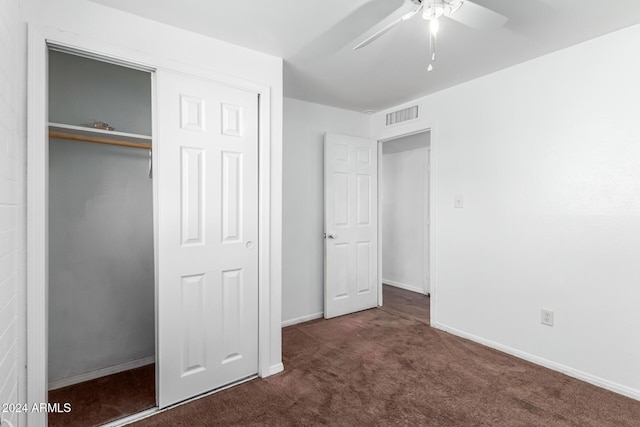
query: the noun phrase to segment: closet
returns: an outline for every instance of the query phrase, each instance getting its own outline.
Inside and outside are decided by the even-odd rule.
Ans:
[[[152,73],[64,52],[49,50],[49,109],[48,235],[49,255],[48,286],[48,361],[49,389],[54,390],[155,363],[155,315],[153,191],[150,149],[152,140]],[[155,390],[150,400],[155,406]],[[82,410],[73,406],[73,413]]]
[[[161,68],[147,71],[53,49],[49,51],[48,79],[49,165],[48,174],[48,381],[50,403],[66,403],[52,397],[65,388],[99,384],[77,394],[91,397],[113,376],[149,367],[150,399],[134,408],[134,413],[155,406],[161,408],[256,376],[259,372],[259,261],[260,245],[259,210],[259,94],[199,76]],[[132,414],[120,411],[118,404],[107,402],[101,407],[118,413],[110,419],[95,420],[95,425]],[[129,386],[117,386],[113,394],[122,405],[128,402]],[[91,400],[87,414],[100,410]],[[153,116],[158,119],[152,142]],[[82,410],[72,402],[74,416]],[[62,425],[71,425],[67,416]]]

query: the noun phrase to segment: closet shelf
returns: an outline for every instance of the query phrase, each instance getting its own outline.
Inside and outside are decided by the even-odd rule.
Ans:
[[[120,146],[143,149],[152,149],[151,136],[115,131],[110,131],[80,126],[70,125],[58,123],[49,123],[49,138],[63,139]]]

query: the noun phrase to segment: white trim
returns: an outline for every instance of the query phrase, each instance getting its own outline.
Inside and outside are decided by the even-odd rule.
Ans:
[[[272,265],[271,247],[274,242],[270,233],[272,227],[271,208],[272,162],[277,161],[271,157],[272,144],[271,131],[271,90],[270,86],[220,74],[212,70],[190,65],[53,28],[36,26],[28,24],[28,44],[27,179],[27,256],[26,260],[27,282],[27,321],[29,326],[27,333],[27,400],[29,404],[47,402],[47,353],[48,345],[47,322],[48,297],[47,284],[47,178],[48,172],[47,115],[47,55],[48,45],[74,50],[151,70],[162,68],[209,79],[222,84],[258,94],[259,102],[259,201],[259,352],[258,375],[262,377],[272,375],[272,363],[282,361],[270,360],[273,355],[281,355],[279,348],[280,324],[279,283],[272,283],[271,275],[279,272]],[[28,424],[33,425],[46,425],[46,414],[31,412],[28,416]],[[153,155],[156,161],[155,149]]]
[[[154,165],[158,165],[158,150],[151,149],[151,170],[153,198],[153,225],[154,265],[154,308],[159,306],[159,297],[156,291],[158,284],[157,280],[160,276],[159,267],[159,244],[157,236],[159,236],[159,217],[154,213],[159,211],[159,196],[158,179],[155,179],[156,173]],[[157,74],[151,71],[151,98],[152,106],[155,106],[158,98],[157,93]],[[157,136],[157,108],[151,108],[152,122],[152,144]],[[154,329],[155,337],[159,336],[159,321],[158,310],[154,309]],[[159,363],[156,363],[155,372],[155,384],[160,384],[160,374]],[[159,387],[155,386],[155,399],[156,403],[160,401],[159,391]],[[155,355],[159,355],[159,340],[155,338]]]
[[[262,378],[270,376],[270,357],[273,338],[271,316],[275,313],[271,312],[271,300],[272,296],[271,287],[271,218],[270,214],[271,202],[271,97],[270,88],[265,86],[258,93],[258,134],[259,163],[258,192],[259,196],[258,207],[259,224],[258,231],[258,281],[259,285],[258,344],[259,359],[258,374]]]
[[[567,375],[594,385],[628,397],[640,401],[640,390],[631,388],[599,377],[549,360],[498,343],[457,329],[440,323],[431,323],[432,327],[475,342],[511,355],[538,365]]]
[[[270,367],[269,372],[269,376],[272,375],[279,373],[283,371],[284,371],[284,367],[283,363],[279,363]]]
[[[377,182],[377,191],[378,195],[377,200],[377,236],[378,240],[377,251],[377,274],[378,296],[378,306],[383,307],[383,274],[382,270],[383,256],[382,257],[383,249],[383,240],[382,236],[383,230],[383,217],[382,212],[383,200],[382,183],[384,178],[383,175],[384,162],[383,161],[383,141],[378,141],[377,146],[378,177]]]
[[[63,53],[70,54],[84,58],[107,63],[115,65],[122,66],[136,70],[151,73],[155,72],[155,68],[148,66],[142,66],[136,63],[121,60],[114,58],[106,57],[99,53],[84,51],[78,51],[78,50],[64,45],[60,45],[55,42],[52,42],[48,44],[49,50]]]
[[[426,295],[430,295],[430,249],[429,244],[430,228],[429,193],[430,171],[430,133],[428,133],[429,143],[425,152],[425,163],[426,169],[423,176],[423,254],[424,258],[423,271],[422,293]]]
[[[49,382],[49,391],[88,381],[110,375],[134,369],[155,363],[155,356],[149,356],[144,358],[138,359],[120,364],[99,369],[88,372],[70,377],[52,381]]]
[[[430,126],[424,128],[409,132],[396,135],[382,139],[377,140],[380,143],[384,143],[403,138],[416,135],[419,134],[428,132],[432,131]],[[406,123],[407,122],[402,122],[402,124]]]
[[[319,313],[315,313],[295,318],[287,320],[282,322],[282,328],[305,322],[321,318],[324,316],[324,312],[317,312]]]
[[[17,299],[16,314],[17,329],[16,333],[17,359],[16,369],[18,380],[18,402],[27,402],[27,355],[26,351],[27,345],[27,288],[23,284],[27,284],[27,259],[26,255],[27,239],[27,211],[26,170],[27,158],[26,135],[22,129],[19,133],[21,140],[19,157],[21,160],[18,165],[16,171],[20,179],[18,180],[20,200],[18,207],[20,213],[17,217],[17,258],[16,265],[17,283],[22,284],[16,287]],[[27,423],[27,414],[23,412],[17,415],[17,424],[24,427]],[[26,115],[20,124],[26,127]]]
[[[47,364],[48,342],[47,326],[48,310],[48,287],[46,286],[48,274],[47,255],[47,201],[48,149],[46,128],[47,124],[47,49],[44,36],[30,25],[28,31],[28,46],[27,147],[27,222],[26,226],[27,244],[26,258],[27,286],[27,346],[26,350],[27,370],[26,378],[27,392],[27,402],[29,406],[47,401],[47,383],[48,373]],[[46,425],[46,414],[39,412],[28,412],[26,422],[30,425]]]
[[[430,298],[430,324],[437,323],[438,306],[437,301],[437,247],[437,218],[435,204],[437,197],[438,187],[437,158],[437,124],[432,124],[426,128],[430,131],[429,165],[429,259],[429,268],[430,272],[428,285]]]
[[[425,289],[424,291],[423,287],[419,286],[410,285],[385,279],[384,280],[383,278],[382,283],[388,285],[409,291],[421,294],[426,294]]]

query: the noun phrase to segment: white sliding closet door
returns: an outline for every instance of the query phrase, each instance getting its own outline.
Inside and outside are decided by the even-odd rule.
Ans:
[[[158,235],[159,257],[158,322],[159,404],[161,408],[256,374],[258,368],[258,95],[192,76],[160,70],[157,74],[157,113],[158,135],[156,148],[158,163],[154,169],[158,180]]]

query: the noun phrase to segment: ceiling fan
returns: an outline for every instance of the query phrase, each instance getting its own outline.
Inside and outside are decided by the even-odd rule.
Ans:
[[[429,22],[431,61],[428,67],[428,71],[432,71],[436,56],[436,44],[440,23],[440,18],[444,17],[452,19],[472,28],[479,29],[489,29],[501,27],[505,24],[508,18],[496,12],[468,0],[405,0],[405,5],[413,3],[413,9],[389,23],[356,45],[353,49],[357,50],[368,45],[404,21],[408,20],[421,12],[423,19]]]

